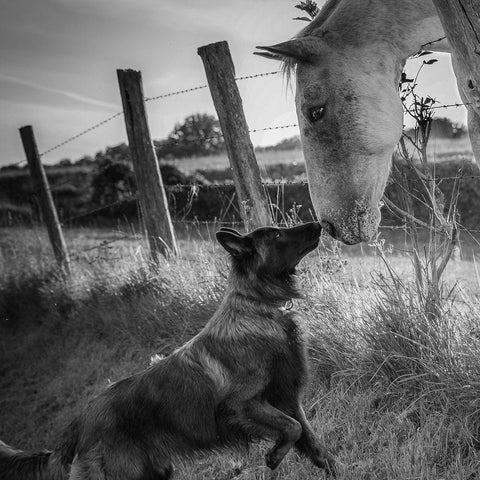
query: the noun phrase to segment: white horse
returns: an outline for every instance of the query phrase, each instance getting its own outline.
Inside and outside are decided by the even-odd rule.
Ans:
[[[278,45],[259,47],[260,55],[283,61],[287,71],[296,71],[296,106],[313,205],[323,226],[332,236],[350,244],[369,240],[376,233],[380,219],[379,205],[389,174],[392,154],[402,133],[403,112],[398,93],[399,78],[407,58],[422,50],[450,52],[450,47],[432,0],[329,0],[314,20],[294,38]],[[475,156],[480,163],[480,110],[466,87],[460,94],[468,109],[468,128]],[[462,80],[462,73],[453,57],[453,64],[457,80]],[[468,85],[467,81],[459,81],[459,86]]]

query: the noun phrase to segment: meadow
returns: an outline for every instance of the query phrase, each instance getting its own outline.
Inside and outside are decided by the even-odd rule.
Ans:
[[[451,160],[457,157],[463,157],[472,158],[473,154],[469,140],[467,136],[454,139],[437,137],[430,139],[428,146],[428,152],[429,158],[436,161]],[[214,156],[177,159],[165,162],[178,168],[187,174],[193,174],[196,170],[208,168],[214,170],[219,170],[229,168],[228,158],[226,154],[222,154]],[[262,151],[256,153],[257,161],[261,170],[266,171],[266,167],[278,164],[301,164],[304,162],[303,151],[296,149],[292,150]]]
[[[341,463],[338,479],[423,479],[427,480],[479,478],[480,377],[479,280],[475,243],[466,244],[447,268],[440,314],[431,316],[417,292],[408,251],[412,248],[399,231],[385,230],[375,246],[348,248],[326,239],[302,264],[298,274],[306,298],[295,302],[295,308],[303,312],[310,341],[311,378],[304,405],[317,433]],[[166,355],[200,330],[214,310],[224,290],[229,261],[213,239],[214,224],[210,228],[183,230],[180,239],[181,256],[151,264],[141,235],[95,229],[66,229],[67,243],[73,254],[71,279],[65,278],[57,270],[43,229],[18,227],[0,231],[0,373],[0,439],[26,451],[55,447],[63,428],[86,401],[113,381],[145,368],[153,355]],[[262,442],[252,445],[248,452],[229,452],[205,456],[178,470],[176,479],[270,479],[263,457],[269,444]],[[324,474],[292,451],[280,466],[277,479],[322,479]]]
[[[440,293],[433,303],[426,284],[420,285],[412,261],[418,255],[425,273],[432,269],[428,253],[429,232],[419,232],[419,245],[414,249],[411,239],[400,227],[382,227],[376,242],[348,247],[324,237],[319,248],[302,262],[297,274],[306,298],[295,302],[294,308],[303,313],[310,343],[311,377],[303,404],[317,434],[339,460],[339,480],[478,480],[480,467],[480,285],[478,235],[462,231],[458,245],[440,283]],[[229,265],[225,252],[214,240],[217,224],[175,223],[181,256],[150,262],[147,246],[136,223],[119,224],[114,228],[69,227],[64,231],[71,256],[71,275],[67,278],[56,266],[44,228],[37,226],[0,228],[0,439],[13,446],[30,451],[56,447],[64,427],[87,402],[110,383],[144,369],[155,355],[167,355],[198,332],[214,311],[224,291]],[[221,452],[201,457],[177,469],[177,479],[254,480],[272,478],[263,459],[269,444],[261,440],[246,452]],[[292,451],[281,465],[275,478],[298,480],[324,478],[324,474]],[[432,141],[430,154],[438,160],[472,156],[464,139],[454,142]],[[225,169],[226,157],[174,161],[186,174],[200,168]],[[258,156],[262,171],[272,164],[303,162],[300,151],[283,153],[265,152]]]

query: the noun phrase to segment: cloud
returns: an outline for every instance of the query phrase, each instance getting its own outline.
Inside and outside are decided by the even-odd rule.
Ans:
[[[26,86],[38,90],[53,93],[75,100],[82,103],[86,103],[90,105],[102,107],[119,109],[120,107],[119,105],[104,101],[98,100],[71,92],[55,88],[48,87],[31,81],[8,75],[0,73],[0,81]]]

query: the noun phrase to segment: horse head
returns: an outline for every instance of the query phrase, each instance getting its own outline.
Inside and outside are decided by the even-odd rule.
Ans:
[[[334,237],[349,245],[369,240],[375,235],[380,221],[379,205],[388,178],[392,154],[402,132],[402,106],[397,91],[401,65],[393,58],[381,55],[353,42],[346,43],[329,32],[324,35],[306,35],[276,45],[258,48],[263,51],[256,53],[269,58],[283,61],[285,70],[289,73],[296,70],[296,106],[312,201],[318,217],[324,229]]]

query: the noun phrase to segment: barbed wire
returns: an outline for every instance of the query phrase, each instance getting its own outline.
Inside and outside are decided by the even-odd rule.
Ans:
[[[40,157],[42,157],[81,137],[90,132],[102,126],[116,118],[123,115],[123,111],[116,113],[55,145],[40,153]],[[180,95],[199,90],[208,88],[208,84],[204,84],[172,92],[151,97],[145,97],[143,101],[149,102],[174,96]],[[235,77],[235,81],[240,81],[279,74],[281,70],[260,73],[237,77]],[[275,130],[285,128],[299,127],[297,123],[289,125],[274,127],[268,127],[250,130],[249,133],[254,133],[262,131]],[[455,103],[453,104],[441,105],[433,106],[434,109],[457,107],[469,105],[471,103]],[[27,163],[25,159],[20,161],[11,163],[2,167],[2,168],[6,168]],[[441,41],[444,38],[440,38],[424,45],[422,47]],[[207,137],[202,140],[207,140],[217,138],[215,137]]]
[[[98,128],[123,114],[123,110],[99,122],[71,137],[51,147],[40,154],[40,158],[73,141]],[[299,124],[288,124],[286,125],[258,128],[248,130],[249,133],[256,133],[264,131],[271,131],[289,128],[298,128]],[[217,138],[224,135],[220,133],[219,135],[199,138],[199,139],[192,140],[188,143],[200,143],[210,140],[219,139]],[[433,108],[447,108],[464,106],[469,104],[456,103],[454,104],[441,105],[432,107]],[[179,138],[180,139],[169,139],[161,143],[162,146],[179,143],[183,140]],[[10,167],[27,163],[26,159],[20,161],[11,163],[1,167],[3,169],[7,169]],[[164,95],[163,97],[176,94],[180,94],[182,91]],[[154,96],[149,100],[155,100]],[[263,75],[268,75],[266,74],[258,74],[258,76]],[[244,78],[253,78],[251,76]],[[199,87],[194,87],[198,89]]]
[[[235,77],[235,80],[238,81],[242,81],[244,80],[257,78],[266,76],[275,75],[281,73],[283,73],[282,70],[276,70],[278,71],[273,71],[255,74],[247,75],[248,76]]]
[[[289,128],[296,127],[300,126],[297,124],[289,124],[283,125],[270,127],[266,127],[253,129],[249,129],[247,133],[256,133],[264,131],[270,131]],[[201,137],[194,139],[188,141],[189,144],[199,144],[204,143],[211,140],[217,140],[222,137],[224,137],[223,133],[220,132],[215,135]],[[180,137],[178,138],[170,138],[159,142],[158,145],[159,148],[175,145],[181,143],[184,139]]]
[[[299,127],[299,125],[297,124],[288,124],[286,125],[270,127],[267,127],[249,130],[248,132],[251,133],[255,133],[263,131],[267,131],[274,130],[289,128],[295,127]]]
[[[165,189],[169,191],[176,192],[184,190],[191,190],[193,191],[201,189],[216,189],[229,188],[234,186],[234,180],[229,180],[228,182],[222,183],[200,184],[174,184],[164,185]],[[265,187],[292,186],[298,185],[299,186],[308,186],[309,184],[308,180],[296,180],[292,181],[286,180],[280,180],[276,181],[266,181],[261,183]],[[466,175],[462,176],[434,177],[433,176],[432,181],[440,182],[446,180],[455,180],[460,181],[464,179],[480,179],[480,175]],[[416,179],[409,179],[409,181],[421,181]]]
[[[144,101],[147,102],[153,101],[165,98],[183,94],[203,89],[208,88],[207,84],[203,85],[202,85],[185,89],[177,91],[159,95],[151,97],[145,97]]]
[[[429,107],[432,109],[451,108],[456,107],[467,106],[472,104],[472,102],[469,102],[465,103],[460,103],[446,104]]]
[[[95,124],[57,144],[40,153],[40,158],[71,142],[100,127],[123,114],[123,110]],[[151,97],[145,97],[143,101],[148,102],[179,95],[203,89],[208,88],[207,84],[197,86]],[[274,71],[255,74],[238,77],[235,78],[236,81],[240,81],[274,75],[282,72],[279,69],[278,71]],[[6,168],[25,163],[27,163],[25,159],[17,162],[11,163],[1,168]],[[286,127],[278,127],[282,129]]]
[[[218,190],[235,188],[234,180],[224,183],[200,184],[176,184],[164,185],[166,192],[174,193],[189,190],[191,194],[195,195],[201,190]],[[69,224],[76,220],[107,210],[120,205],[138,201],[136,193],[129,198],[121,199],[88,211],[69,217],[62,219],[62,224]],[[268,181],[262,182],[262,186],[267,187],[273,187],[298,186],[307,187],[309,184],[308,180],[296,180],[294,181],[282,180],[276,181]],[[473,179],[480,179],[480,175],[468,175],[457,177],[439,177],[432,179],[436,181],[451,180],[461,180],[466,178]],[[183,220],[176,223],[194,223],[198,220],[189,221]]]
[[[170,97],[192,92],[195,91],[208,88],[208,84],[203,84],[205,85],[201,85],[185,89],[158,95],[151,97],[145,97],[144,101],[148,102]],[[281,73],[281,71],[273,71],[271,72],[267,72],[238,77],[235,78],[236,81],[240,81],[244,80],[268,76],[276,74]]]
[[[106,210],[118,205],[138,200],[136,196],[132,196],[131,198],[118,200],[114,202],[102,206],[89,211],[88,212],[84,212],[74,216],[68,217],[66,219],[62,219],[61,224],[67,224],[72,222],[75,220]]]
[[[90,247],[88,247],[78,250],[73,251],[70,255],[72,258],[79,257],[83,253],[87,253],[87,252],[95,250],[99,248],[103,248],[108,247],[112,244],[122,240],[129,239],[136,239],[141,240],[143,237],[137,234],[127,234],[122,232],[122,236],[114,239],[108,240],[104,240],[98,244]]]
[[[40,153],[40,157],[44,156],[49,153],[61,147],[94,130],[105,124],[118,117],[124,113],[123,111],[117,113],[103,120],[75,135],[63,141],[48,149],[42,153]]]

